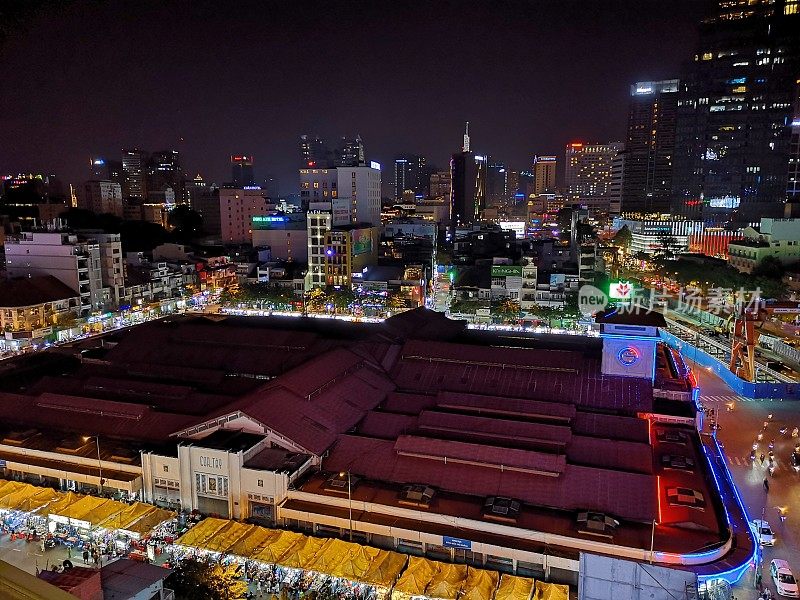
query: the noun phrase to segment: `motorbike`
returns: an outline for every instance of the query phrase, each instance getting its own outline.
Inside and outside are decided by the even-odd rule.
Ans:
[[[775,445],[775,443],[774,439],[772,440],[771,440],[768,446],[770,450],[773,450]]]
[[[798,427],[794,427],[791,433],[792,438],[797,438],[800,434],[800,430]]]
[[[779,431],[779,432],[781,435],[785,435],[787,433],[788,429],[788,427],[782,427]]]

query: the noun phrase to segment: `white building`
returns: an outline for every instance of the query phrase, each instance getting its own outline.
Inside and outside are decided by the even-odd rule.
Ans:
[[[373,226],[380,226],[381,194],[381,175],[380,164],[374,161],[368,166],[342,167],[337,168],[337,186],[339,199],[346,202],[350,213],[350,223],[367,223]]]
[[[98,214],[112,214],[118,217],[123,217],[124,209],[123,210],[122,189],[120,184],[116,182],[103,180],[92,180],[85,183],[84,190],[84,194],[78,203],[80,208],[91,211]]]
[[[332,212],[326,211],[310,210],[307,214],[308,258],[307,288],[322,287],[326,286],[325,259],[325,236],[332,229],[334,220]]]
[[[626,225],[632,234],[630,250],[631,255],[641,252],[648,254],[657,254],[665,250],[665,242],[674,242],[669,249],[675,253],[686,252],[689,248],[689,240],[691,236],[702,234],[704,230],[704,223],[700,221],[694,221],[675,219],[668,215],[664,215],[658,219],[632,219],[614,218],[613,227],[616,231]]]
[[[743,230],[744,239],[730,242],[728,246],[730,264],[740,271],[750,273],[765,257],[772,257],[787,265],[800,260],[800,219],[784,219],[762,218],[759,227],[748,227]]]
[[[252,186],[241,188],[221,188],[219,191],[220,231],[223,243],[250,243],[252,238],[251,224],[253,216],[260,216],[268,214],[269,210],[264,190],[257,186]]]

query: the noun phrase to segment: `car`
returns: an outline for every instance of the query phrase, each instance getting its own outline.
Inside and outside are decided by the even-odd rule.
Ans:
[[[796,598],[800,596],[797,582],[787,562],[782,559],[773,559],[770,564],[770,573],[776,588],[777,592],[780,596]]]
[[[770,525],[767,521],[757,519],[752,521],[752,528],[757,539],[760,539],[761,546],[773,546],[775,543],[775,537]]]

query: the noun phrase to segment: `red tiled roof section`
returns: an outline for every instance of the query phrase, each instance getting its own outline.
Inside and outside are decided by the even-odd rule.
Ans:
[[[78,293],[51,275],[28,277],[23,277],[6,280],[0,280],[0,308],[8,308],[32,306],[55,301],[79,297]]]
[[[294,393],[302,397],[307,397],[339,377],[353,370],[365,360],[363,358],[343,348],[339,348],[314,358],[286,373],[280,377],[280,384]]]
[[[575,416],[576,408],[572,405],[550,402],[544,402],[524,399],[443,391],[436,396],[436,405],[442,408],[448,408],[466,411],[500,415],[534,417],[561,420],[568,420]]]
[[[607,438],[647,443],[649,442],[648,421],[634,417],[627,417],[581,411],[577,411],[573,425],[573,433],[596,437]]]
[[[570,462],[611,469],[619,469],[634,472],[651,474],[653,470],[652,450],[648,444],[619,440],[604,439],[579,436],[574,436],[567,450],[567,456]]]
[[[411,457],[439,462],[446,464],[453,462],[480,468],[488,468],[501,471],[510,469],[526,473],[538,473],[557,474],[563,472],[566,464],[566,456],[512,448],[503,448],[450,440],[446,440],[407,435],[400,435],[394,445],[395,452],[402,456]]]
[[[543,441],[563,445],[568,443],[571,437],[571,431],[568,426],[560,425],[543,424],[478,416],[456,414],[433,411],[425,411],[419,416],[418,426],[421,431],[430,431],[436,433],[458,432],[468,436],[479,435],[484,439],[490,439],[496,442],[513,441],[522,442]]]
[[[359,433],[364,436],[387,439],[394,439],[400,435],[411,432],[416,429],[417,417],[408,415],[384,412],[370,411],[359,426]]]

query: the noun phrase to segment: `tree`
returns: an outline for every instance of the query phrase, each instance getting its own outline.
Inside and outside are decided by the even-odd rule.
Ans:
[[[613,241],[615,245],[621,248],[626,251],[630,248],[632,241],[632,234],[630,230],[627,225],[625,225],[618,230],[614,236]]]
[[[239,578],[241,566],[237,565],[232,565],[225,567],[218,564],[211,564],[192,559],[187,559],[178,563],[165,583],[168,588],[174,590],[177,600],[193,600],[200,598],[207,600],[240,600],[245,598],[247,593],[247,584]]]
[[[327,293],[328,303],[333,304],[335,312],[350,312],[352,306],[355,302],[356,298],[352,290],[348,288],[332,288]]]
[[[508,322],[515,323],[519,320],[521,311],[519,301],[506,298],[501,301],[495,308],[493,312],[502,319],[503,322]]]
[[[168,225],[173,228],[173,234],[176,239],[181,241],[185,240],[187,241],[199,236],[203,233],[203,219],[199,212],[192,209],[186,204],[181,204],[172,209],[168,216]]]
[[[773,256],[766,256],[758,263],[751,273],[753,277],[760,277],[777,280],[781,279],[785,273],[786,269],[779,259]]]

